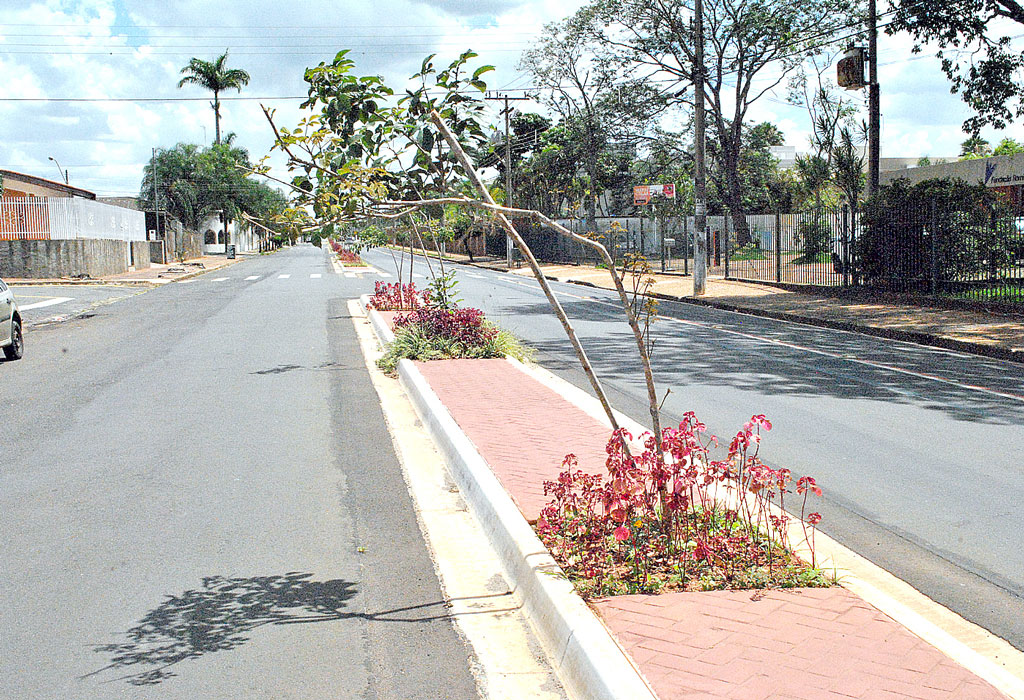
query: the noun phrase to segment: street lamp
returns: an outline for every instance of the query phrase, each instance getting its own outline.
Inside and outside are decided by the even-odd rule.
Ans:
[[[53,157],[49,155],[48,159],[54,162],[58,169],[61,173],[64,179],[66,185],[69,184],[68,175],[68,170],[62,169],[58,161]]]

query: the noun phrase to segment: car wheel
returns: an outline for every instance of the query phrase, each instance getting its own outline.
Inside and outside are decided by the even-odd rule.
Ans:
[[[5,357],[9,360],[17,360],[23,358],[24,347],[24,343],[21,325],[20,321],[16,320],[12,320],[11,333],[11,344],[4,348]]]

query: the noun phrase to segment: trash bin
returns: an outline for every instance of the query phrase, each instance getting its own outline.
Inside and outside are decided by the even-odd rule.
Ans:
[[[227,259],[236,259],[236,245],[227,245]]]

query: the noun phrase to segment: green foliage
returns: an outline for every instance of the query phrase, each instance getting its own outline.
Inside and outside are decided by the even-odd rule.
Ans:
[[[547,25],[544,33],[535,46],[524,53],[519,67],[533,76],[534,82],[542,88],[541,101],[558,116],[561,133],[551,135],[558,143],[558,158],[544,158],[536,165],[555,165],[554,160],[565,167],[560,176],[548,179],[561,180],[555,187],[562,192],[558,204],[571,193],[579,195],[579,202],[592,224],[596,211],[595,200],[606,189],[615,187],[621,175],[628,177],[629,163],[623,161],[621,150],[641,140],[665,105],[650,81],[631,78],[623,58],[595,41],[586,14],[578,14],[564,21]]]
[[[445,193],[464,172],[430,118],[433,111],[438,113],[466,149],[473,151],[484,139],[481,120],[485,105],[479,95],[487,88],[482,78],[493,67],[483,65],[470,72],[469,63],[478,55],[468,50],[444,68],[434,64],[434,55],[427,57],[411,80],[415,85],[394,101],[395,92],[378,76],[353,76],[354,64],[343,50],[330,62],[305,70],[309,98],[300,106],[310,111],[295,128],[277,127],[276,149],[285,152],[290,167],[302,172],[291,183],[298,193],[298,203],[309,207],[316,219],[337,222],[358,220],[368,204],[385,199],[420,199]],[[268,111],[268,118],[273,122],[274,112]]]
[[[279,191],[246,176],[250,166],[248,153],[243,149],[224,144],[216,144],[206,149],[194,144],[180,143],[169,149],[158,149],[155,155],[145,167],[139,195],[140,203],[144,209],[153,210],[155,206],[153,186],[155,177],[158,183],[156,196],[160,207],[195,231],[210,213],[219,209],[234,219],[243,213],[262,220],[269,220],[278,215],[287,207],[287,200]]]
[[[454,271],[448,271],[448,272],[436,275],[428,285],[427,288],[431,304],[443,309],[454,309],[462,299],[458,295],[458,283]]]
[[[730,259],[735,261],[750,260],[765,260],[766,256],[757,244],[753,242],[738,249],[730,254]]]
[[[245,70],[225,68],[228,55],[228,50],[212,61],[206,61],[193,57],[186,66],[182,68],[180,72],[183,76],[178,84],[179,89],[188,84],[198,85],[214,93],[213,107],[215,114],[215,144],[221,144],[220,121],[220,109],[219,92],[233,88],[240,92],[241,88],[249,83],[251,77]]]
[[[772,80],[783,80],[800,67],[804,59],[821,51],[820,45],[809,38],[846,28],[853,3],[846,0],[712,0],[704,4],[705,51],[704,64],[706,83],[704,99],[708,114],[709,144],[719,165],[711,178],[734,217],[744,229],[747,206],[767,207],[766,201],[744,201],[744,178],[742,161],[749,108],[769,92],[755,86],[761,84],[764,75],[771,72]],[[672,79],[660,82],[660,98],[669,105],[690,104],[693,92],[682,87],[693,84],[696,46],[692,29],[693,7],[689,0],[591,0],[579,10],[572,21],[585,26],[588,42],[608,52],[624,67],[616,69],[627,76],[633,71],[647,75],[654,73]],[[728,99],[723,99],[724,88],[728,85]]]
[[[1012,214],[998,196],[981,184],[968,184],[961,180],[933,179],[912,185],[906,180],[900,179],[880,189],[879,193],[865,204],[861,221],[864,228],[857,245],[863,273],[867,279],[891,279],[907,285],[917,282],[926,287],[932,275],[932,251],[935,251],[935,273],[939,280],[971,280],[1008,265],[1022,253]]]
[[[1019,143],[1014,138],[1004,137],[992,151],[992,156],[997,156],[1014,155],[1024,153],[1024,144]]]
[[[962,142],[961,149],[960,160],[968,160],[982,158],[992,155],[992,150],[988,141],[979,135],[974,135]]]
[[[926,45],[939,47],[936,54],[941,60],[942,68],[951,81],[951,91],[958,94],[976,114],[964,121],[964,131],[975,134],[986,124],[1001,130],[1024,114],[1024,84],[1020,80],[1020,73],[1024,66],[1024,53],[1012,45],[1017,24],[1024,24],[1024,8],[1015,0],[959,0],[955,2],[922,2],[918,0],[898,0],[895,4],[895,13],[885,25],[888,34],[910,33],[916,41],[913,51],[918,54]]]
[[[419,325],[412,324],[395,330],[395,337],[385,353],[377,362],[377,366],[389,376],[396,376],[398,362],[402,359],[425,361],[447,359],[476,359],[497,358],[509,356],[522,361],[530,360],[531,352],[514,335],[485,321],[485,326],[496,332],[479,345],[468,346],[448,338],[432,335]]]
[[[826,261],[830,252],[830,244],[832,233],[831,227],[827,221],[813,215],[809,213],[800,223],[797,230],[797,237],[802,246],[802,255],[792,261],[795,265]]]

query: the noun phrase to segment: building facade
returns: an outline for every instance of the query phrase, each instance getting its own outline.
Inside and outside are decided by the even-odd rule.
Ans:
[[[1020,154],[955,161],[882,173],[880,175],[880,185],[889,184],[897,179],[906,179],[911,185],[932,179],[960,179],[972,184],[983,184],[988,188],[1004,195],[1017,211],[1024,211],[1024,154]]]

